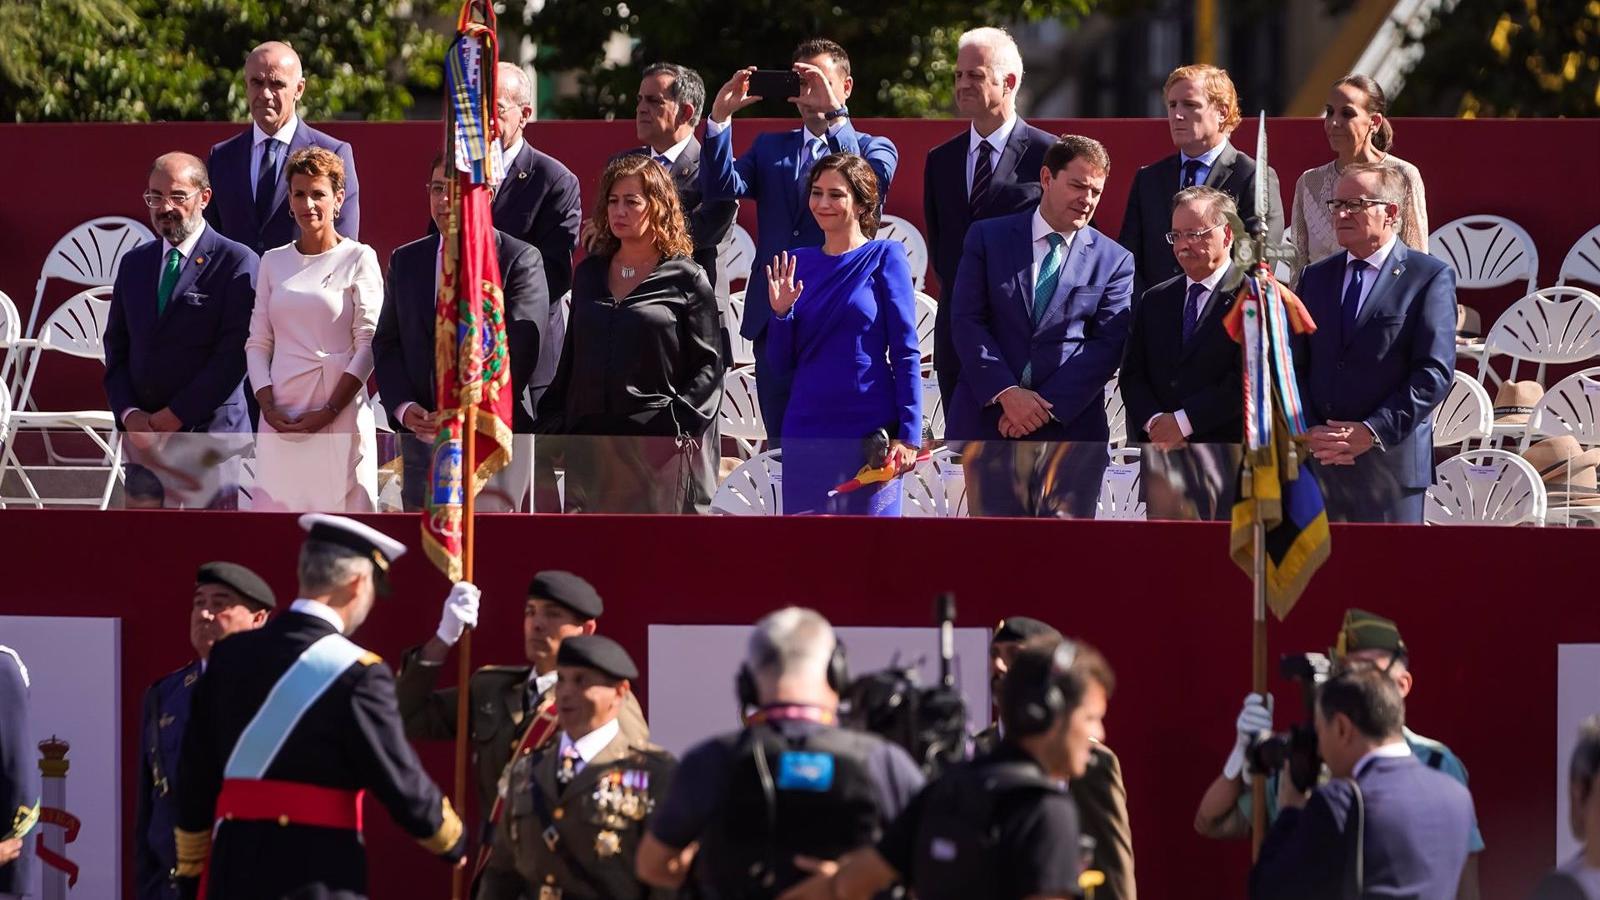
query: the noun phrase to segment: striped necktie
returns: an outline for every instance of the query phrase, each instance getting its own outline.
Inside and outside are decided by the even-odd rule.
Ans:
[[[970,217],[975,220],[979,217],[980,207],[985,198],[992,179],[993,171],[991,157],[993,153],[993,146],[986,140],[981,140],[977,148],[977,157],[974,167],[972,179],[972,186],[969,196]]]

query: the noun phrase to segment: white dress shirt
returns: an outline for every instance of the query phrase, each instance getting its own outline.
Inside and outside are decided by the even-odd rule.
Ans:
[[[319,601],[303,598],[298,598],[289,607],[290,612],[305,614],[322,620],[333,626],[341,635],[344,631],[344,623],[341,617],[329,606]]]
[[[559,674],[555,668],[541,676],[530,670],[529,682],[534,686],[534,696],[541,697],[547,692],[552,689],[558,680]]]
[[[1358,777],[1364,766],[1369,760],[1377,758],[1405,758],[1413,755],[1409,745],[1402,738],[1370,750],[1360,758],[1352,768],[1352,777]]]
[[[1197,323],[1204,318],[1216,294],[1218,286],[1227,274],[1231,264],[1225,263],[1201,282],[1197,282],[1186,276],[1184,298],[1187,303],[1187,291],[1195,284],[1202,284],[1206,289],[1199,299],[1196,317]],[[1186,411],[1180,408],[1173,413],[1183,437],[1187,438],[1192,435],[1193,429]],[[1150,418],[1145,424],[1144,428],[1147,433],[1150,427],[1162,413],[1158,413]]]
[[[1358,299],[1356,314],[1360,313],[1383,271],[1389,257],[1392,253],[1398,239],[1396,235],[1391,235],[1388,241],[1369,257],[1361,258],[1370,267],[1363,272],[1363,278]],[[1352,275],[1349,263],[1357,258],[1347,252],[1345,271],[1341,283],[1340,296],[1341,300],[1349,286]]]
[[[652,158],[659,157],[666,158],[668,167],[674,164],[693,138],[692,131],[688,136],[660,153],[656,153],[652,148],[647,148]]]
[[[1198,157],[1191,157],[1180,151],[1179,179],[1178,183],[1181,188],[1184,178],[1183,172],[1185,164],[1192,160],[1198,160],[1200,165],[1196,172],[1194,185],[1205,185],[1211,171],[1224,148],[1228,145],[1228,141],[1224,140]]]
[[[967,193],[970,198],[978,157],[978,148],[981,143],[988,143],[991,147],[990,157],[991,173],[997,168],[1000,156],[1017,122],[1017,116],[1011,115],[987,137],[979,136],[974,125],[969,128],[969,149],[966,160],[966,177]]]
[[[1029,294],[1024,299],[1030,314],[1034,300],[1033,292],[1037,286],[1041,268],[1050,249],[1048,236],[1053,233],[1060,233],[1064,239],[1061,250],[1059,271],[1064,270],[1071,253],[1077,232],[1057,232],[1043,217],[1040,211],[1036,207],[1032,220],[1032,259],[1029,282]],[[1051,299],[1052,304],[1072,286],[1059,279]],[[1000,396],[1012,388],[1008,386],[989,400],[990,406],[998,401]],[[1052,412],[1051,419],[1055,418]]]
[[[522,151],[525,141],[520,135],[511,147],[502,149],[501,153],[502,173],[510,173],[513,162]]]
[[[289,147],[298,126],[298,115],[291,115],[288,121],[273,135],[266,134],[258,124],[252,124],[253,136],[250,176],[253,196],[258,179],[266,141],[275,139],[284,145],[279,149],[278,162],[279,177],[281,180],[283,170],[288,158]]]
[[[579,738],[575,741],[565,732],[561,733],[559,759],[570,754],[569,748],[575,748],[578,756],[574,762],[573,773],[578,773],[612,741],[620,733],[620,725],[618,720],[614,718],[599,728]]]
[[[174,248],[181,254],[180,273],[183,265],[191,258],[194,248],[208,225],[202,217],[199,221],[199,227],[181,243],[175,246],[163,239],[163,248],[158,268],[157,287],[159,292],[159,284],[166,265],[166,258]],[[126,424],[126,419],[138,407],[130,407],[119,411],[118,420]],[[169,297],[169,304],[173,301]]]

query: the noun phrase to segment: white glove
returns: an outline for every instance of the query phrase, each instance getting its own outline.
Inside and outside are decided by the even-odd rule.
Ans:
[[[1223,768],[1223,777],[1230,780],[1236,779],[1243,771],[1246,751],[1251,743],[1264,732],[1271,733],[1273,698],[1269,693],[1264,699],[1260,694],[1252,693],[1246,697],[1236,722],[1236,743]]]
[[[480,590],[470,582],[461,581],[454,584],[444,603],[441,620],[436,635],[445,644],[453,646],[460,638],[465,628],[477,626]]]

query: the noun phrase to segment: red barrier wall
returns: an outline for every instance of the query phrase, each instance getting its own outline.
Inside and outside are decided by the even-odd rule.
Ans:
[[[1098,645],[1115,665],[1119,682],[1108,720],[1109,741],[1124,762],[1142,893],[1150,898],[1240,896],[1248,863],[1247,846],[1210,842],[1191,831],[1193,807],[1227,754],[1237,705],[1250,684],[1248,584],[1225,555],[1226,528],[1214,524],[1036,521],[486,516],[477,538],[485,609],[475,660],[512,662],[520,657],[520,601],[531,573],[543,567],[568,567],[592,579],[608,602],[602,629],[644,660],[649,623],[743,624],[784,603],[807,603],[844,625],[924,625],[937,591],[957,592],[961,626],[986,625],[1009,613],[1040,616]],[[1407,718],[1418,731],[1449,743],[1467,763],[1487,847],[1482,869],[1484,897],[1522,897],[1554,859],[1556,646],[1562,642],[1600,642],[1600,608],[1594,604],[1596,537],[1584,530],[1334,526],[1334,553],[1287,622],[1271,626],[1272,654],[1328,648],[1348,604],[1396,616],[1415,655],[1416,684]],[[0,543],[10,564],[0,590],[0,614],[122,616],[123,622],[124,811],[132,833],[139,700],[145,685],[187,660],[186,618],[193,570],[202,561],[224,557],[258,568],[286,604],[294,595],[293,567],[299,534],[290,515],[154,512],[9,511],[0,515]],[[383,602],[357,638],[391,661],[432,632],[446,585],[417,551],[395,567],[396,597]],[[375,897],[444,896],[448,872],[405,841],[376,807],[368,817]],[[416,518],[378,515],[367,520],[417,549]],[[449,784],[449,748],[430,744],[423,756],[435,778]],[[1278,685],[1279,727],[1289,724],[1299,698]]]

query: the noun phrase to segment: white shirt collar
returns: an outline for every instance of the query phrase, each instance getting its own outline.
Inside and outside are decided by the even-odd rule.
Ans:
[[[669,164],[673,164],[683,152],[693,138],[692,133],[680,141],[658,154],[651,148],[649,151],[651,157],[661,156],[666,158]]]
[[[277,140],[289,147],[298,126],[298,115],[292,115],[289,119],[275,134],[269,135],[262,130],[258,124],[252,122],[253,137],[252,146],[259,147],[264,140],[271,139]]]
[[[1381,269],[1387,259],[1391,254],[1398,240],[1398,233],[1395,233],[1373,254],[1362,259],[1375,271]],[[1347,263],[1357,258],[1347,251]]]
[[[180,252],[183,259],[188,260],[192,255],[194,248],[207,226],[205,220],[201,218],[199,227],[174,248]],[[165,241],[166,249],[163,253],[163,257],[167,256],[175,246]]]
[[[1198,283],[1204,286],[1208,294],[1215,292],[1220,281],[1224,279],[1231,264],[1225,261],[1221,266],[1210,275]],[[1186,286],[1193,286],[1196,282],[1186,276]]]
[[[504,172],[509,172],[512,164],[516,158],[521,152],[526,142],[524,138],[519,135],[516,141],[510,148],[502,149],[501,158]]]
[[[1180,154],[1181,161],[1185,162],[1191,160],[1199,160],[1205,168],[1209,168],[1215,165],[1217,159],[1229,142],[1226,139],[1197,157],[1191,157],[1181,151]]]
[[[1356,763],[1352,770],[1352,774],[1359,775],[1368,760],[1378,758],[1403,758],[1412,756],[1412,751],[1403,738],[1393,742],[1379,746],[1363,755]]]
[[[559,673],[555,668],[550,671],[541,675],[530,670],[530,682],[534,685],[536,696],[542,696],[553,688],[558,679]]]
[[[304,598],[298,598],[289,607],[290,612],[299,613],[323,620],[333,626],[339,633],[343,634],[344,628],[344,623],[340,616],[329,606],[318,601]]]
[[[605,748],[620,733],[620,722],[614,718],[597,729],[575,740],[563,731],[561,738],[560,752],[565,755],[569,746],[575,747],[580,758],[586,765]]]
[[[1032,240],[1036,242],[1045,239],[1047,235],[1055,231],[1043,217],[1041,212],[1036,207],[1032,222]],[[1061,233],[1065,241],[1063,245],[1064,249],[1070,249],[1077,232]]]
[[[1003,151],[1011,133],[1014,129],[1018,118],[1014,114],[1008,118],[987,137],[978,136],[975,126],[969,126],[969,156],[976,156],[979,143],[988,142],[995,152],[995,159],[998,160],[998,155]]]

